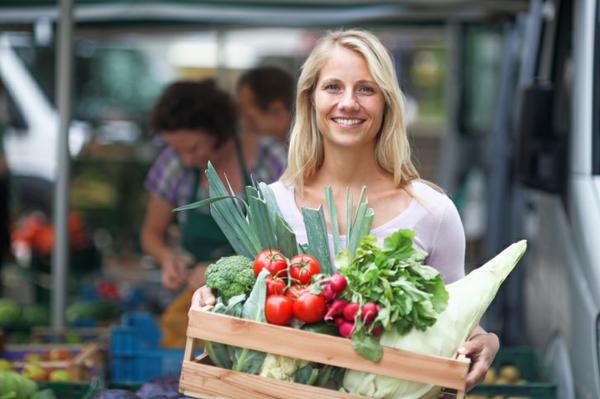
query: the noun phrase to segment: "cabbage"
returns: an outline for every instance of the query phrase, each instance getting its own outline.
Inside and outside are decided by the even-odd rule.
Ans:
[[[413,330],[404,336],[395,331],[384,332],[379,342],[384,346],[426,354],[450,357],[476,327],[487,308],[494,298],[501,284],[516,265],[526,250],[527,242],[523,240],[513,244],[482,266],[460,280],[446,286],[449,296],[448,307],[438,317],[437,322],[425,331]],[[440,388],[431,385],[400,380],[389,377],[348,370],[344,377],[343,388],[351,394],[390,399],[395,398],[413,399],[427,397],[435,397]]]

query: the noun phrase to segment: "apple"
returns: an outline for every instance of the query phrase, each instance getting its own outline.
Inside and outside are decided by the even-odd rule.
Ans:
[[[3,371],[12,371],[13,369],[12,363],[9,361],[5,359],[0,359],[0,370]]]
[[[21,373],[22,376],[35,381],[46,381],[48,378],[48,371],[38,364],[34,363],[26,363]]]
[[[44,360],[42,354],[38,352],[30,352],[32,353],[27,353],[24,357],[24,361],[27,362],[37,362],[42,361]]]
[[[67,370],[62,369],[58,369],[53,371],[49,374],[48,381],[59,382],[65,382],[72,381],[73,379],[71,375]]]
[[[65,349],[59,348],[52,348],[48,353],[47,358],[52,361],[68,360],[68,359],[72,358],[72,356],[71,352]]]

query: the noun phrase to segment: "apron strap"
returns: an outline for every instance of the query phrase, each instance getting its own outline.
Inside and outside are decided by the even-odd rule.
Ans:
[[[236,148],[236,150],[244,182],[244,185],[252,185],[252,181],[248,169],[247,169],[242,148],[241,141],[237,133],[234,137]]]

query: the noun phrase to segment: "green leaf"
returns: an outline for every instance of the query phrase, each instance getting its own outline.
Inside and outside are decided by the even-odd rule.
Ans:
[[[364,329],[359,329],[353,333],[352,338],[352,343],[353,347],[358,354],[365,358],[370,360],[374,362],[379,362],[383,355],[383,350],[380,344],[374,336],[368,335]]]
[[[226,195],[228,196],[222,196],[209,198],[178,207],[171,211],[176,212],[194,209],[212,204],[213,203],[226,199],[234,199],[240,201],[247,207],[244,201],[234,196]]]
[[[266,202],[255,196],[248,195],[249,210],[248,219],[252,228],[252,229],[258,238],[262,250],[269,248],[275,248],[277,244],[274,226],[272,224]],[[251,192],[253,190],[247,190],[247,193]]]
[[[271,220],[274,226],[276,225],[276,216],[278,215],[282,218],[284,218],[279,208],[274,194],[272,190],[268,185],[263,182],[258,183],[260,193],[267,204],[268,209],[271,216]]]
[[[334,200],[333,191],[330,185],[325,187],[325,196],[331,222],[334,248],[334,251],[336,255],[342,250],[341,245],[339,228],[337,216],[337,211]]]
[[[277,243],[276,248],[278,249],[289,259],[298,254],[298,247],[295,234],[289,225],[281,215],[276,214],[275,224],[275,228]]]
[[[254,286],[246,302],[244,303],[242,311],[242,318],[249,320],[266,323],[265,311],[266,291],[266,276],[270,273],[264,269],[258,276]],[[245,348],[236,348],[234,359],[234,370],[246,372],[252,374],[258,374],[260,370],[266,354],[262,352],[255,351]]]
[[[331,275],[333,271],[328,243],[328,238],[322,206],[316,209],[308,208],[302,208],[303,217],[306,228],[306,230],[308,241],[308,252],[312,255],[319,261],[321,268],[321,273],[327,275]]]

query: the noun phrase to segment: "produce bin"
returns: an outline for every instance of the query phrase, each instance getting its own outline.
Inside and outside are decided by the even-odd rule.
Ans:
[[[183,356],[183,349],[167,349],[159,347],[161,333],[152,315],[142,312],[135,312],[123,314],[121,326],[112,326],[111,331],[110,358],[110,378],[112,382],[131,383],[141,383],[158,376],[171,375],[179,375]]]
[[[73,381],[84,381],[88,380],[93,376],[103,373],[104,367],[104,357],[102,351],[101,345],[95,342],[89,342],[82,345],[60,344],[16,345],[7,345],[0,353],[0,358],[10,361],[15,370],[20,371],[29,363],[34,363],[41,367],[48,374],[54,370],[63,369],[67,371]]]
[[[43,390],[48,389],[52,390],[54,394],[57,399],[82,399],[86,398],[90,389],[90,383],[86,382],[38,382],[38,390]]]
[[[473,389],[469,394],[474,396],[503,397],[524,397],[532,399],[557,399],[557,388],[543,364],[540,360],[536,352],[531,347],[509,347],[500,349],[492,365],[493,372],[500,373],[503,367],[508,366],[515,366],[519,374],[518,379],[521,381],[498,384],[481,384]]]
[[[420,354],[408,351],[390,348],[383,348],[383,358],[377,363],[364,359],[354,351],[351,340],[292,328],[256,322],[202,310],[190,310],[187,334],[187,340],[180,381],[180,390],[187,396],[202,398],[237,399],[251,396],[257,399],[308,399],[321,398],[356,399],[361,397],[334,390],[257,376],[212,366],[205,355],[197,357],[194,352],[201,339],[294,358],[403,379],[436,385],[454,390],[456,399],[464,399],[465,381],[470,363],[469,359],[463,357],[456,359]],[[302,345],[289,344],[302,342]]]

